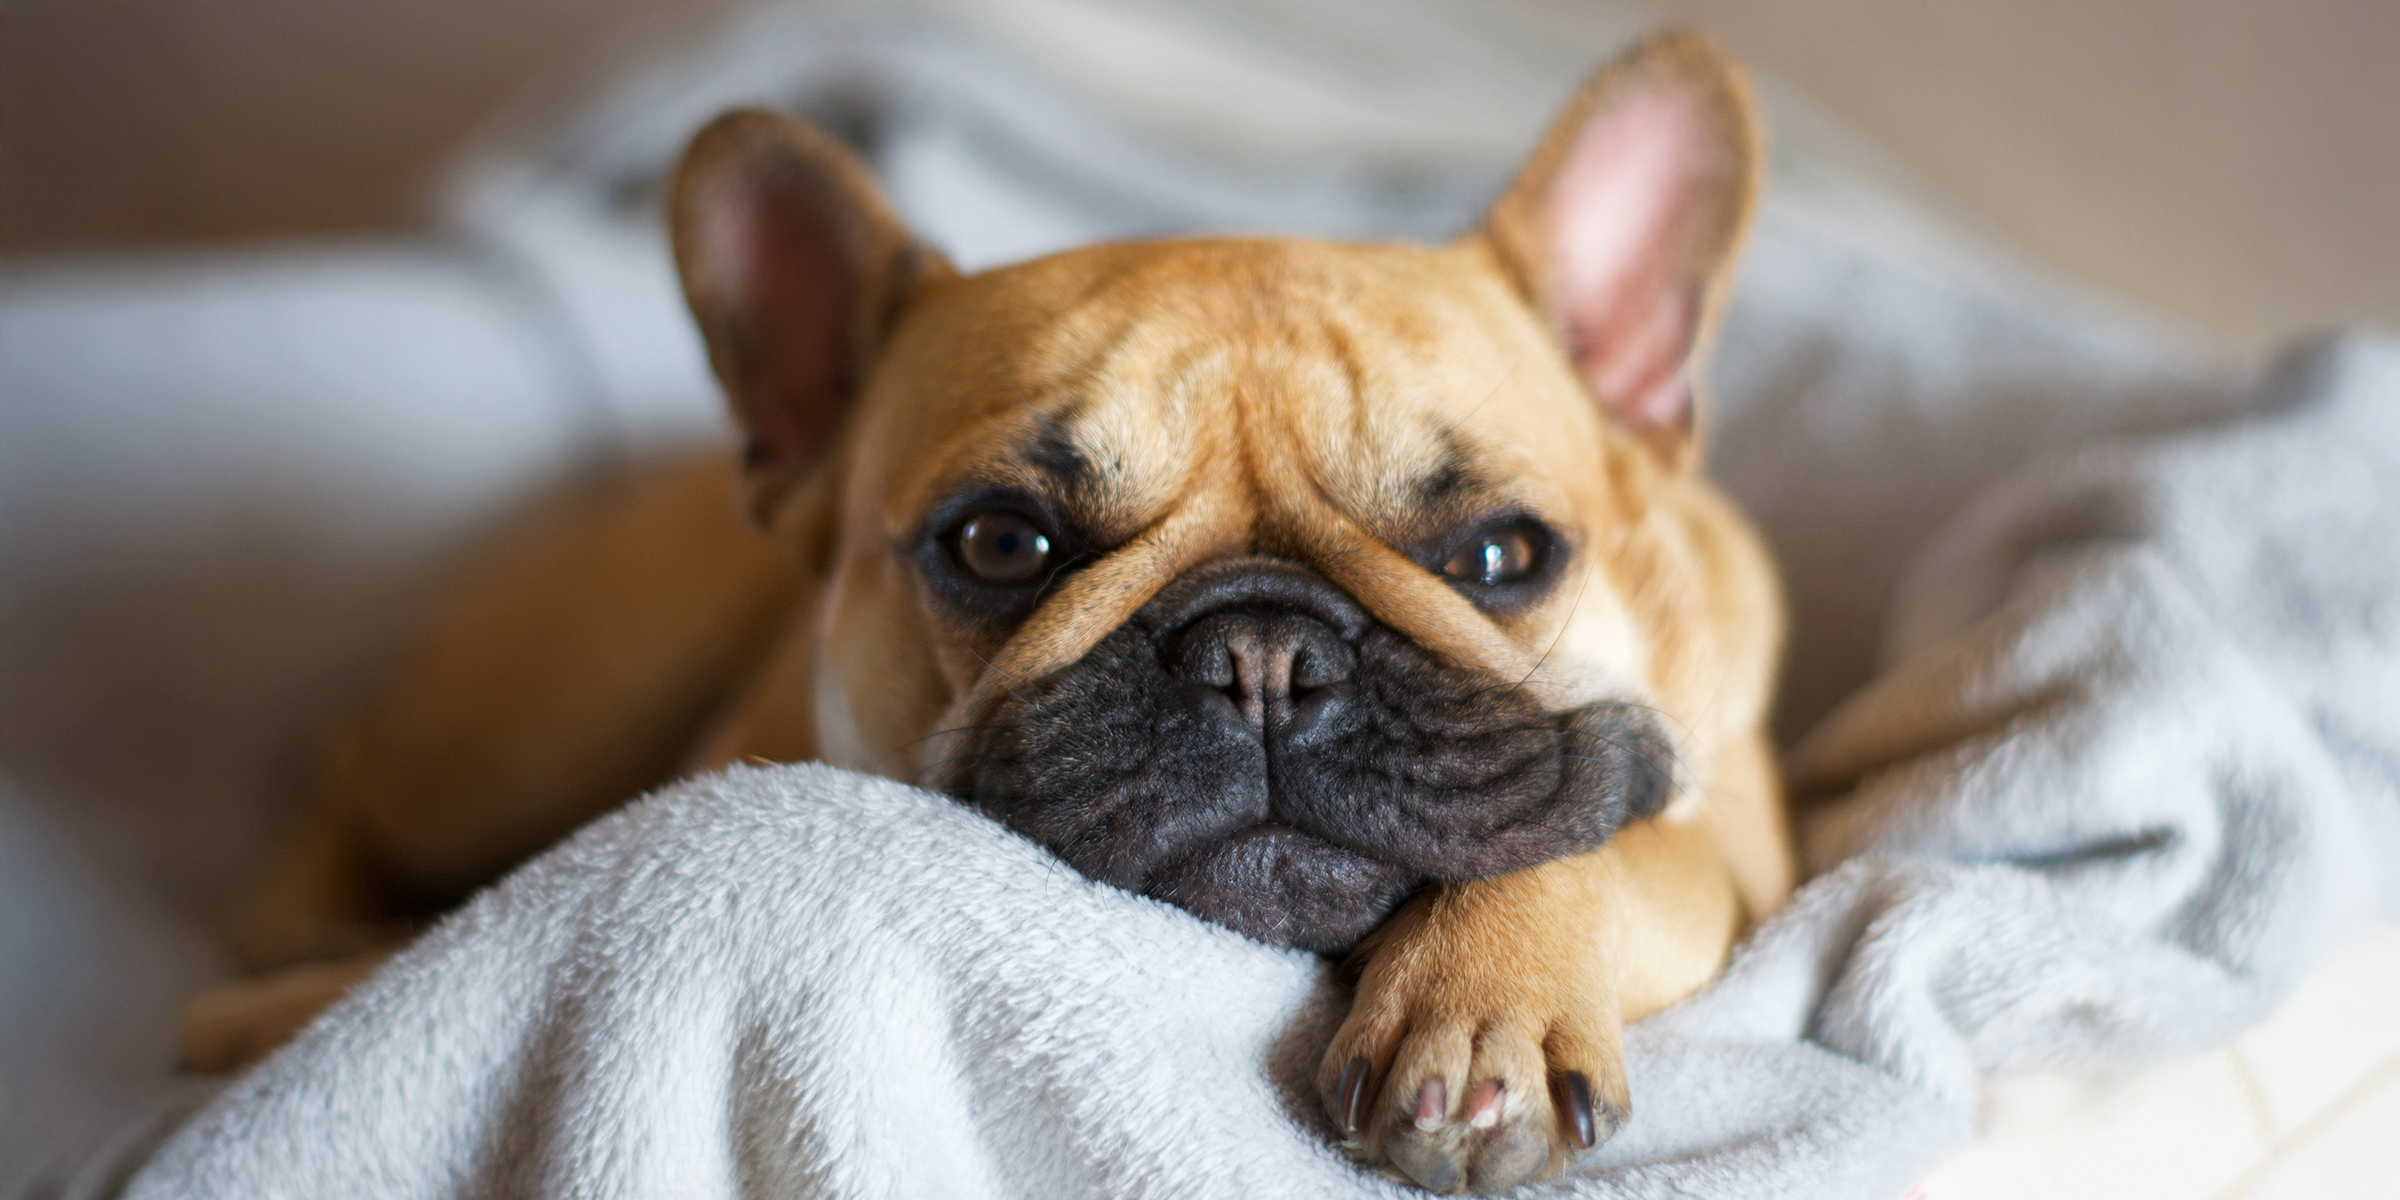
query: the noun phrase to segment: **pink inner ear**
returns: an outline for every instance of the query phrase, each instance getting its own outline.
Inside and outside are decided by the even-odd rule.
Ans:
[[[850,305],[857,283],[833,222],[804,190],[741,179],[721,187],[705,199],[701,245],[738,328],[735,400],[751,439],[769,460],[785,463],[807,462],[826,441],[847,404]]]
[[[1670,82],[1648,83],[1613,101],[1587,123],[1551,182],[1546,203],[1552,250],[1551,295],[1576,363],[1596,398],[1621,421],[1642,429],[1688,429],[1691,418],[1690,388],[1684,370],[1695,337],[1704,265],[1695,261],[1701,234],[1713,218],[1715,166],[1706,100]]]

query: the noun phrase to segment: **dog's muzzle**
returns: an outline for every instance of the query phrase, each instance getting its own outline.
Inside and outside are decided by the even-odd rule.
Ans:
[[[1598,847],[1628,816],[1648,815],[1665,801],[1671,753],[1646,710],[1616,703],[1549,713],[1508,680],[1441,662],[1377,621],[1331,582],[1287,561],[1248,557],[1208,563],[1176,580],[1076,664],[1014,692],[971,740],[953,789],[1094,878],[1175,903],[1265,942],[1329,951],[1350,947],[1411,893],[1429,883],[1485,877]]]

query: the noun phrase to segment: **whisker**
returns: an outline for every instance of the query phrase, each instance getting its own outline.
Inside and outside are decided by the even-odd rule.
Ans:
[[[1521,352],[1495,385],[1478,404],[1460,419],[1459,424],[1463,424],[1474,416],[1503,390],[1516,371],[1524,362],[1527,352]]]
[[[1016,685],[1023,685],[1027,682],[998,667],[990,660],[970,646],[968,651],[991,671],[1009,681],[1010,686],[1006,689],[1020,704],[1030,706],[1032,702],[1028,697],[1016,690]]]
[[[1518,688],[1523,688],[1545,663],[1571,625],[1574,612],[1579,609],[1581,600],[1588,588],[1594,568],[1586,564],[1581,577],[1576,595],[1552,640],[1533,666],[1517,683]]]
[[[1020,730],[1025,726],[1016,722],[994,722],[996,723],[964,725],[936,730],[893,747],[875,760],[875,768],[879,774],[884,765],[891,757],[936,738],[955,734],[978,732],[997,729]],[[938,764],[948,766],[955,759],[944,759]]]

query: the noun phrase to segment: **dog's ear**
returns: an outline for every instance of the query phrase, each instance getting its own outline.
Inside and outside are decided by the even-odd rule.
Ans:
[[[904,300],[919,281],[950,269],[939,255],[917,242],[881,195],[866,168],[831,136],[801,120],[770,112],[745,109],[720,116],[695,136],[675,173],[669,197],[673,244],[685,294],[706,341],[712,365],[746,434],[751,509],[762,521],[832,441]]]
[[[1714,321],[1754,202],[1759,172],[1759,139],[1745,80],[1714,45],[1696,33],[1671,32],[1653,36],[1593,75],[1571,101],[1518,176],[1488,212],[1483,233],[1526,300],[1546,319],[1599,404],[1672,463],[1686,463],[1692,455],[1694,357]]]

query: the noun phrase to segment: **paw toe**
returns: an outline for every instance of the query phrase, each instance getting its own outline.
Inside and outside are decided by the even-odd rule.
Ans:
[[[1495,1131],[1473,1161],[1472,1188],[1480,1193],[1508,1189],[1534,1178],[1547,1166],[1551,1157],[1552,1138],[1520,1121],[1515,1126]]]
[[[1554,1175],[1571,1160],[1607,1141],[1623,1123],[1626,1109],[1624,1081],[1611,1056],[1580,1056],[1581,1039],[1532,1032],[1541,1025],[1514,1023],[1495,1026],[1462,1021],[1456,1029],[1419,1021],[1407,1036],[1339,1041],[1320,1079],[1325,1101],[1351,1152],[1367,1163],[1434,1192],[1498,1192]]]
[[[1456,1147],[1444,1143],[1448,1140],[1412,1131],[1385,1140],[1384,1149],[1388,1162],[1421,1186],[1436,1193],[1456,1191],[1462,1178],[1460,1158]]]

